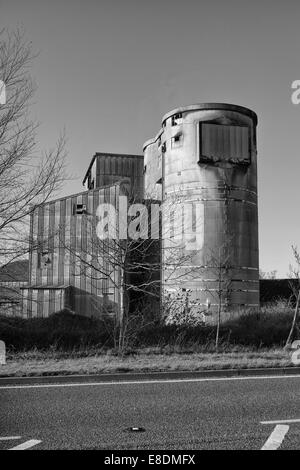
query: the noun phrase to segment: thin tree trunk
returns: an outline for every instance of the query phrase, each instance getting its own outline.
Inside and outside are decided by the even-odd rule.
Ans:
[[[216,337],[215,342],[215,346],[216,352],[218,352],[219,340],[220,320],[221,320],[222,300],[222,269],[220,266],[219,276],[218,297],[219,295],[218,309],[217,324]]]
[[[122,267],[121,267],[120,271],[120,275],[119,300],[120,298],[119,305],[119,327],[118,348],[118,355],[122,355],[123,353],[123,346],[124,326],[124,322],[125,318],[124,311],[124,275]]]
[[[285,347],[288,347],[291,342],[292,337],[295,327],[298,313],[300,301],[300,288],[298,292],[297,299],[294,314],[292,323],[290,331],[288,337],[286,341]]]
[[[216,337],[215,344],[216,352],[218,352],[219,340],[219,338],[220,322],[221,316],[222,302],[220,298],[219,297],[218,313],[217,324]]]

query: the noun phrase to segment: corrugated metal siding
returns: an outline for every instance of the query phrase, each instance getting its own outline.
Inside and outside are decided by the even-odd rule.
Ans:
[[[90,310],[91,299],[86,294],[103,297],[103,294],[111,293],[110,300],[117,303],[118,270],[114,271],[107,260],[100,267],[99,258],[104,260],[104,253],[99,253],[100,245],[96,242],[92,232],[95,228],[97,223],[96,214],[97,208],[100,202],[110,203],[117,208],[120,191],[119,184],[109,187],[101,188],[75,195],[45,204],[37,208],[32,215],[32,239],[34,248],[30,256],[30,269],[29,290],[24,291],[24,303],[28,316],[44,316],[60,309],[64,303],[59,300],[58,293],[66,286],[73,286],[77,289],[77,308]],[[86,213],[76,214],[76,204],[82,204],[86,206]],[[45,264],[41,261],[45,252],[49,254],[50,264]],[[108,272],[112,272],[112,279],[103,279],[103,268]],[[92,260],[92,266],[87,266],[88,260]],[[83,301],[78,300],[81,294]]]
[[[250,161],[249,134],[249,128],[245,126],[217,125],[219,124],[200,123],[199,128],[201,140],[200,141],[201,145],[200,150],[200,160],[202,156],[206,159],[219,160],[227,160]]]
[[[96,186],[97,188],[113,184],[125,178],[129,178],[131,182],[133,192],[138,197],[142,197],[144,188],[143,187],[143,174],[144,160],[142,156],[119,155],[102,154],[97,156],[96,161]]]
[[[38,289],[36,288],[29,288],[23,289],[23,309],[22,307],[23,316],[29,318],[36,318],[34,317],[44,318],[48,316],[52,313],[62,310],[65,306],[65,288],[54,288],[48,289],[43,287]]]
[[[18,316],[22,315],[22,297],[21,288],[27,285],[28,283],[24,281],[0,281],[0,311],[1,315],[10,316]]]
[[[23,307],[18,309],[17,316],[23,311],[23,316],[29,318],[36,318],[34,317],[44,318],[54,313],[62,310],[66,308],[70,309],[76,313],[86,316],[98,316],[103,311],[104,305],[107,313],[111,312],[113,314],[116,310],[116,305],[112,299],[108,300],[102,296],[96,296],[86,291],[83,291],[73,286],[67,286],[69,287],[37,288],[27,288],[23,289]],[[9,310],[9,315],[12,315],[12,309]]]

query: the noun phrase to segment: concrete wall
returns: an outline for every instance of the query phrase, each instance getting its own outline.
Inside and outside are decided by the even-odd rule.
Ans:
[[[222,302],[233,308],[257,306],[259,302],[258,259],[257,181],[256,140],[256,114],[249,110],[240,106],[213,103],[178,108],[164,116],[162,128],[159,135],[163,149],[161,174],[162,180],[161,190],[163,203],[162,250],[162,279],[165,296],[173,302],[173,311],[177,303],[179,309],[189,309],[196,315],[206,308],[207,302],[212,308],[217,306],[219,299],[218,293],[220,272],[222,279]],[[174,231],[171,235],[170,210],[184,203],[196,204],[199,209],[197,224],[197,242],[193,249],[174,241]],[[155,193],[154,183],[157,179],[157,165],[147,164],[152,157],[154,162],[159,152],[157,137],[144,145],[145,161],[147,165],[145,177],[146,186]],[[223,126],[227,126],[223,134],[208,146],[214,154],[209,160],[202,153],[207,141],[203,142],[201,123],[215,124],[222,132]],[[224,143],[226,133],[238,131],[249,135],[249,162],[243,161],[245,149],[240,142],[232,144]],[[175,213],[175,226],[178,231],[182,229],[183,220]],[[193,232],[193,215],[189,215],[190,232]],[[230,148],[233,155],[228,160],[225,145]],[[172,264],[172,251],[181,252],[181,260],[177,253]],[[224,265],[224,269],[218,269]]]
[[[155,138],[149,141],[144,144],[144,184],[145,198],[161,201],[162,199],[163,156],[162,144],[164,136],[162,129]]]

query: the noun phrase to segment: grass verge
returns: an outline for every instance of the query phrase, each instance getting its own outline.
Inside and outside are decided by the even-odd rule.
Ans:
[[[254,351],[245,349],[238,351],[231,351],[219,353],[195,353],[183,354],[176,353],[164,354],[151,350],[142,350],[121,358],[108,352],[106,354],[96,353],[86,357],[74,356],[68,357],[56,352],[45,353],[34,351],[9,355],[6,365],[0,366],[0,376],[40,376],[45,375],[92,374],[130,372],[186,371],[198,371],[212,369],[233,369],[287,367],[292,365],[289,352],[279,349],[273,349]]]

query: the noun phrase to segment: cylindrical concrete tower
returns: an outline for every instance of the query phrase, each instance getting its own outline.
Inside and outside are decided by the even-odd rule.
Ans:
[[[162,199],[162,277],[163,299],[174,305],[170,310],[175,316],[188,314],[194,316],[201,315],[209,320],[207,313],[215,311],[221,304],[223,309],[235,310],[242,307],[255,307],[259,305],[258,234],[257,191],[256,113],[246,108],[230,104],[209,103],[187,106],[173,110],[164,116],[162,129],[155,138],[145,144],[145,192],[157,199],[160,194]]]

